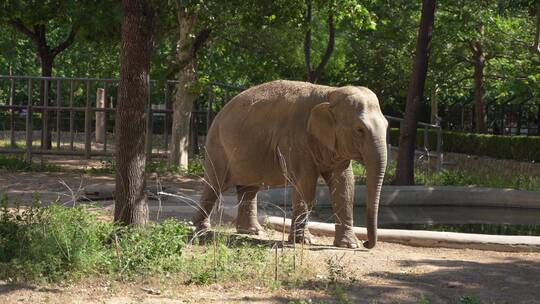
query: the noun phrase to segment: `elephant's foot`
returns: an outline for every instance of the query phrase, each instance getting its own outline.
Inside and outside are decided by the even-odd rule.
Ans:
[[[350,248],[354,248],[352,249],[358,248],[358,240],[351,226],[340,225],[336,225],[335,227],[335,231],[334,246],[339,247]]]
[[[192,221],[195,227],[195,232],[201,232],[208,231],[212,228],[211,227],[210,221],[208,217],[203,218],[201,217],[194,217]]]
[[[296,233],[293,232],[289,234],[288,241],[290,243],[295,244],[293,243],[306,244],[315,244],[314,237],[310,234],[308,229],[304,229],[306,230],[297,230]]]
[[[263,228],[259,223],[256,217],[255,218],[239,219],[237,219],[236,225],[236,229],[238,234],[257,235],[259,235],[263,233]]]

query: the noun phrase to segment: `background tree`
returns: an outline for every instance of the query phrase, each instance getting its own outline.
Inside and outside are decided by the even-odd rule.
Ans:
[[[149,83],[151,57],[154,44],[154,13],[151,1],[141,0],[122,0],[123,15],[122,26],[122,43],[120,61],[120,79],[118,91],[118,101],[116,120],[116,179],[114,220],[123,224],[144,225],[148,222],[148,209],[145,191],[145,168],[146,160],[145,149],[146,127],[146,107],[149,96]]]
[[[408,91],[404,122],[400,132],[398,158],[396,173],[395,184],[402,185],[410,185],[414,184],[414,163],[417,126],[419,113],[424,94],[424,88],[428,67],[429,55],[437,2],[436,4],[436,0],[423,0],[422,13],[418,33],[415,58],[413,70]]]

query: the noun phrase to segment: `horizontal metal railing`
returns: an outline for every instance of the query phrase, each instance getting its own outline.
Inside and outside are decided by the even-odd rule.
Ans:
[[[13,76],[0,75],[0,94],[5,81],[9,81],[9,103],[0,105],[0,114],[8,113],[9,119],[10,131],[9,135],[10,143],[9,147],[0,147],[0,153],[24,153],[27,160],[31,160],[33,155],[66,155],[83,156],[87,158],[94,156],[111,156],[115,154],[108,146],[107,131],[100,147],[92,139],[93,130],[92,125],[96,120],[95,113],[104,113],[105,130],[107,130],[108,115],[113,115],[117,111],[112,102],[115,96],[109,93],[117,89],[118,79],[67,77]],[[172,113],[171,98],[172,93],[178,81],[174,80],[169,80],[161,82],[151,80],[149,99],[147,109],[147,127],[146,150],[150,157],[166,157],[169,143],[171,118]],[[238,92],[244,89],[243,87],[220,83],[211,83],[209,87],[216,86],[225,90],[225,95],[219,103],[214,94],[210,93],[206,101],[206,108],[194,108],[193,114],[198,115],[206,122],[205,127],[207,131],[215,114],[213,107],[217,103],[219,107],[223,106],[230,96],[230,91]],[[437,169],[442,168],[442,131],[441,126],[420,122],[418,126],[424,128],[424,144],[428,143],[428,129],[435,129],[437,133]],[[24,115],[25,121],[24,129],[26,141],[26,148],[17,148],[15,133],[15,118],[16,111]],[[83,149],[76,148],[75,135],[79,133],[75,127],[77,113],[84,114]],[[39,148],[33,147],[34,139],[34,119],[41,123]],[[56,133],[56,148],[52,148],[52,127],[49,117],[52,113],[56,114],[55,135]],[[105,102],[104,107],[97,107],[97,93],[93,96],[98,87],[104,90]],[[156,147],[153,143],[158,135],[163,137],[163,151],[154,152]],[[154,121],[158,118],[162,119],[162,131],[160,135],[154,133]],[[69,114],[69,126],[67,131],[62,129],[62,116],[65,112]],[[68,148],[62,147],[62,135],[68,133]],[[384,116],[390,121],[402,123],[403,119],[391,116]],[[387,136],[388,145],[391,141],[390,125]],[[156,104],[162,104],[164,108],[152,108]],[[157,83],[165,85],[157,91]],[[51,148],[46,147],[50,137]],[[392,152],[389,144],[389,160]],[[110,135],[114,136],[114,127],[112,131]],[[429,146],[424,148],[429,152]],[[39,92],[34,94],[38,88]]]

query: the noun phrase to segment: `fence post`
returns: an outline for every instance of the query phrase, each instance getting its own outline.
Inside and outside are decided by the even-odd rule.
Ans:
[[[95,139],[96,143],[104,143],[105,139],[105,112],[97,111],[95,113],[96,120],[95,123]],[[96,98],[96,108],[105,108],[105,91],[102,87],[97,89]]]
[[[60,147],[61,141],[61,122],[60,117],[61,113],[60,109],[61,105],[61,94],[60,83],[61,83],[60,79],[58,79],[56,85],[56,108],[57,106],[56,114],[57,142],[57,149],[61,148]]]
[[[164,136],[165,150],[168,151],[168,120],[169,114],[168,110],[170,109],[169,98],[169,96],[168,81],[165,81],[165,90],[164,94],[165,102],[164,124]]]
[[[14,108],[13,107],[11,108],[10,123],[10,144],[12,148],[16,148],[15,131]],[[14,79],[12,78],[11,78],[10,85],[10,92],[9,105],[14,107],[15,87]]]
[[[386,137],[387,143],[387,163],[390,164],[392,159],[391,140],[391,127],[389,123],[387,129],[386,133],[387,139]]]
[[[148,84],[148,90],[147,111],[147,116],[146,137],[146,159],[149,163],[152,159],[152,119],[153,113],[151,105],[151,83],[149,77],[147,78]]]
[[[215,96],[213,92],[212,88],[210,85],[209,99],[208,99],[206,123],[206,134],[208,134],[209,129],[211,125],[213,118],[213,112],[212,107],[214,102]]]
[[[42,132],[41,145],[41,149],[46,150],[48,149],[49,128],[48,125],[48,107],[49,83],[49,79],[46,79],[43,81],[44,85],[43,101],[42,120]]]
[[[426,126],[424,126],[423,142],[424,148],[429,150],[429,144],[428,131],[428,127]]]
[[[443,160],[444,154],[443,156],[442,145],[442,128],[439,126],[437,130],[437,171],[438,171],[442,170]]]
[[[86,79],[86,96],[85,117],[85,158],[90,160],[91,156],[91,116],[90,89],[90,81]]]
[[[32,112],[32,79],[28,79],[28,101],[26,111],[27,109],[26,116],[26,161],[31,163],[32,161],[32,151],[33,135]]]
[[[103,113],[103,151],[107,152],[107,130],[108,114],[108,110],[109,106],[107,102],[107,89],[108,83],[106,82],[105,81],[103,91],[104,89],[103,95],[104,99],[103,100],[103,107],[105,110]]]
[[[73,107],[74,87],[74,83],[72,79],[70,82],[70,94],[69,98],[70,116],[70,149],[73,150],[74,148],[74,112]]]

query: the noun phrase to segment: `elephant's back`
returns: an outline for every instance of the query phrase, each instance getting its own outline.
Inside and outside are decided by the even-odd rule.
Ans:
[[[315,105],[323,101],[323,96],[331,87],[320,86],[304,82],[280,80],[262,84],[243,91],[226,104],[216,117],[208,134],[207,145],[220,145],[229,162],[232,173],[238,177],[248,171],[258,171],[261,179],[274,175],[283,178],[276,155],[276,149],[286,141],[301,141],[305,133],[305,128],[310,111]]]

